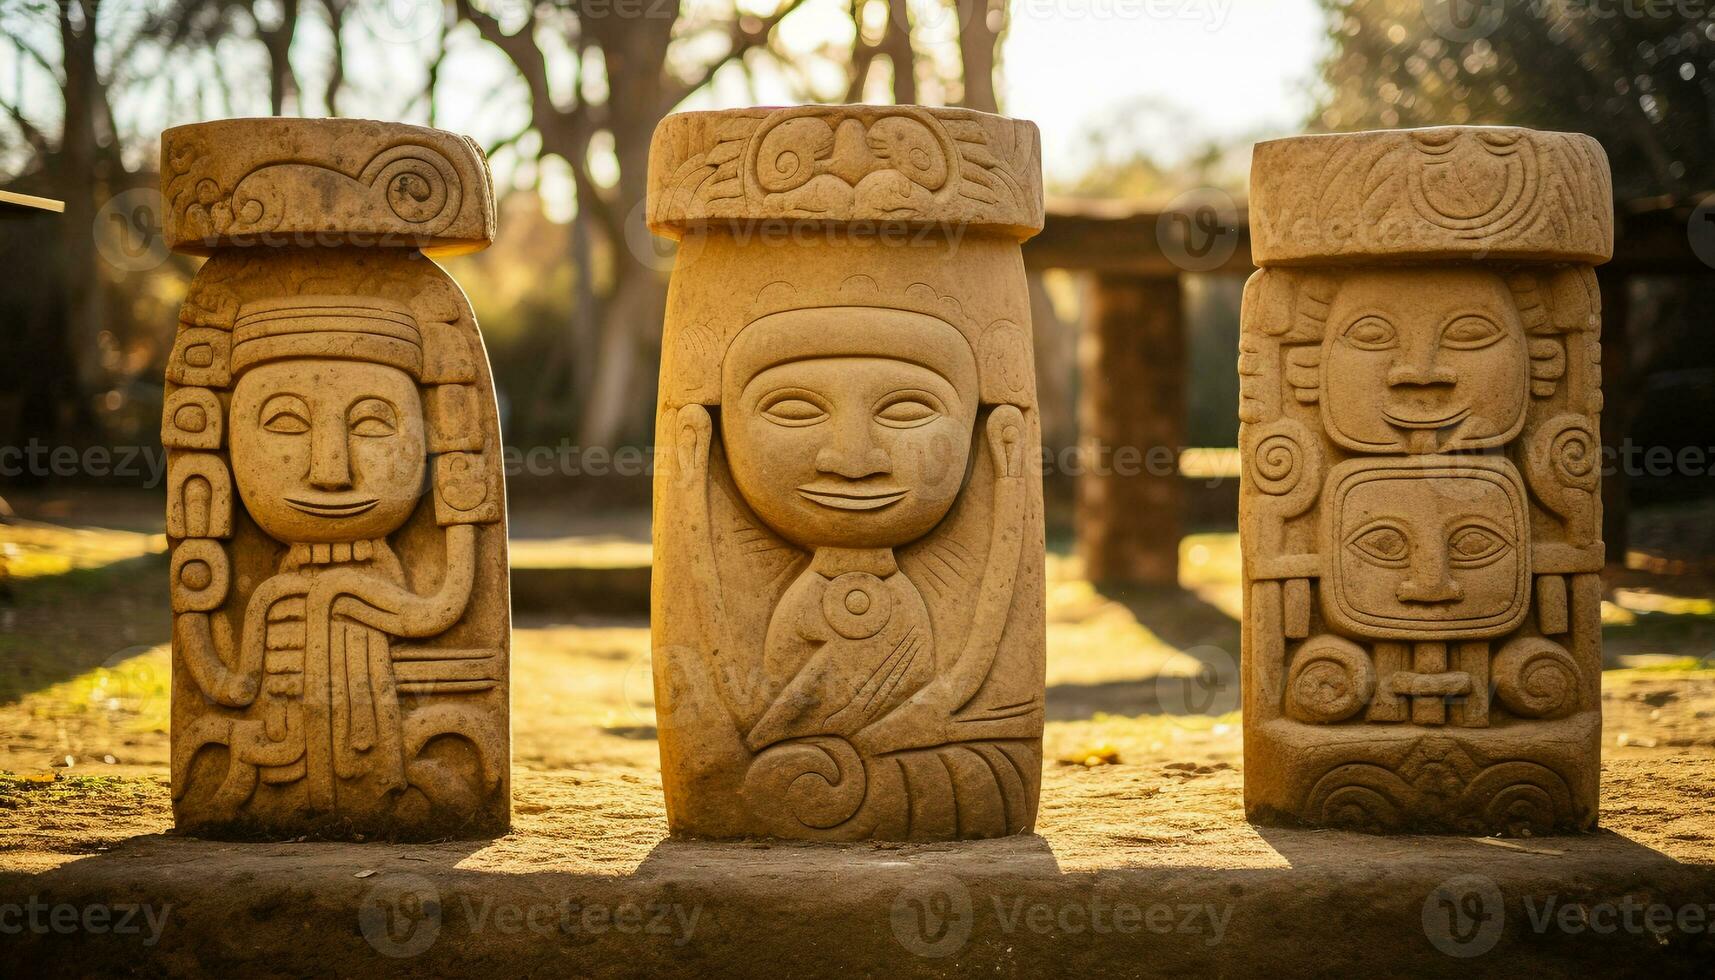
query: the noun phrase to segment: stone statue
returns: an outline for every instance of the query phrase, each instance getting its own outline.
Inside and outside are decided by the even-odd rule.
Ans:
[[[663,343],[655,493],[654,670],[665,789],[672,831],[689,835],[899,840],[992,837],[1031,830],[1040,780],[1044,655],[1043,543],[1038,424],[1021,243],[1042,226],[1038,137],[1033,125],[963,110],[838,106],[679,114],[659,125],[652,150],[649,214],[655,232],[679,240]]]
[[[484,155],[465,138],[416,127],[349,120],[247,119],[178,127],[162,137],[167,235],[175,250],[210,256],[189,287],[167,371],[163,440],[167,449],[173,611],[172,785],[177,824],[192,832],[244,836],[378,836],[412,839],[500,834],[509,826],[508,668],[510,627],[500,442],[492,383],[472,310],[457,285],[426,256],[473,250],[493,240],[494,216]]]
[[[1611,258],[1614,230],[1606,156],[1591,137],[1502,128],[1454,127],[1292,138],[1256,146],[1250,209],[1258,271],[1246,286],[1241,343],[1241,528],[1246,596],[1244,631],[1245,796],[1253,821],[1484,834],[1588,829],[1596,820],[1600,738],[1600,299],[1592,266]]]

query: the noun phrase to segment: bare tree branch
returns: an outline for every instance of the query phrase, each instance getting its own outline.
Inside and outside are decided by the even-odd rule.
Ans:
[[[659,116],[670,112],[688,97],[712,82],[714,78],[724,67],[752,50],[767,43],[777,25],[802,5],[806,0],[785,0],[784,4],[773,13],[761,19],[754,28],[748,29],[744,26],[745,17],[735,18],[729,30],[729,47],[727,53],[704,67],[693,79],[666,85]]]

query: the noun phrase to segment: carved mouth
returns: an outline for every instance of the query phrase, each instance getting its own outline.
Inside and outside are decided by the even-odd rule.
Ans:
[[[806,484],[796,489],[799,494],[812,502],[834,509],[858,511],[876,510],[892,504],[906,496],[910,490],[897,488],[856,488],[824,484]]]
[[[340,518],[357,516],[371,509],[378,504],[379,498],[362,498],[348,501],[326,500],[315,500],[287,497],[286,502],[296,509],[312,516]]]
[[[1384,419],[1396,427],[1408,429],[1438,429],[1450,427],[1464,420],[1471,412],[1471,408],[1465,408],[1443,417],[1417,419],[1406,417],[1387,410],[1382,413]]]

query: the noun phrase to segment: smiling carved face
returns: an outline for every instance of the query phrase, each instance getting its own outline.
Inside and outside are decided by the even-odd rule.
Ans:
[[[416,383],[398,368],[354,361],[288,360],[260,365],[243,374],[234,389],[231,408],[231,455],[239,492],[249,513],[269,536],[292,543],[346,542],[383,537],[398,529],[412,513],[422,489],[425,464],[425,439],[422,406]]]
[[[1522,326],[1510,291],[1497,274],[1479,269],[1440,269],[1363,270],[1347,274],[1329,311],[1322,363],[1326,422],[1330,435],[1341,445],[1355,450],[1424,452],[1493,447],[1512,439],[1523,423],[1529,361]]]
[[[731,469],[740,492],[762,520],[785,537],[804,547],[880,548],[902,545],[927,533],[947,514],[963,483],[977,408],[974,391],[962,391],[940,373],[913,362],[873,356],[834,356],[791,361],[758,372],[723,409],[722,430]]]

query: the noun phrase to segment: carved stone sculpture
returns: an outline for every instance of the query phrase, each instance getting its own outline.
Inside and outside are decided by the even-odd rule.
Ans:
[[[1469,127],[1302,137],[1259,144],[1254,155],[1251,206],[1257,272],[1245,288],[1240,360],[1243,475],[1245,796],[1252,820],[1379,829],[1528,834],[1591,828],[1596,819],[1600,740],[1600,305],[1593,265],[1609,259],[1613,245],[1610,177],[1603,150],[1587,136]]]
[[[649,216],[654,231],[680,241],[666,316],[657,431],[660,453],[655,484],[654,673],[666,800],[673,832],[718,837],[762,835],[822,839],[950,839],[1020,834],[1033,827],[1040,777],[1044,682],[1043,543],[1038,424],[1021,242],[1042,227],[1038,134],[1033,124],[962,110],[836,106],[678,114],[660,124],[652,145]]]
[[[173,611],[172,786],[177,825],[192,832],[247,836],[383,836],[405,839],[499,834],[509,827],[508,665],[510,630],[501,450],[492,383],[472,310],[458,286],[426,256],[479,249],[494,237],[492,193],[482,152],[465,138],[410,126],[347,120],[247,119],[178,127],[162,136],[166,234],[173,249],[210,256],[189,286],[168,366],[162,437],[168,452],[168,513]]]

